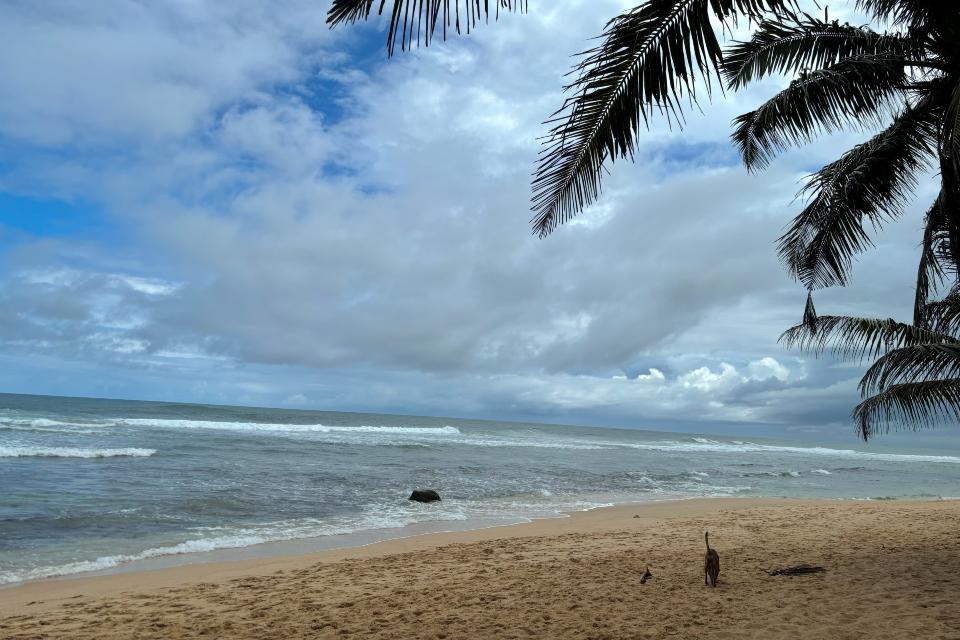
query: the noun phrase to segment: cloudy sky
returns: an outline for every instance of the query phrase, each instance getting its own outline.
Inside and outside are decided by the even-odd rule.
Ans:
[[[679,132],[657,124],[643,139],[636,162],[613,165],[601,200],[574,222],[542,241],[529,234],[529,181],[546,117],[561,103],[561,85],[572,58],[625,3],[617,0],[531,0],[531,14],[509,15],[471,35],[386,60],[382,23],[328,31],[325,0],[5,1],[0,7],[0,391],[679,428],[837,430],[848,435],[860,368],[785,351],[776,338],[801,316],[805,293],[778,264],[773,243],[800,203],[793,198],[803,177],[868,135],[852,131],[785,155],[759,176],[744,172],[728,140],[730,119],[755,106],[784,82],[774,78],[738,95],[718,95]],[[818,311],[909,318],[924,205],[934,197],[931,180],[908,216],[877,235],[877,248],[859,261],[851,288],[819,294]]]

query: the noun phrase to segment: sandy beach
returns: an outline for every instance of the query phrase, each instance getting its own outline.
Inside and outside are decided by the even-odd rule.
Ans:
[[[821,638],[960,638],[960,501],[901,502],[842,502],[712,499],[614,507],[508,527],[422,536],[309,555],[183,566],[163,570],[34,582],[0,591],[0,638],[50,638]],[[719,586],[713,590],[702,584],[703,530],[708,528],[722,563]],[[768,570],[802,563],[822,565],[826,573],[795,577],[770,577]],[[654,577],[642,586],[638,579],[648,564]]]

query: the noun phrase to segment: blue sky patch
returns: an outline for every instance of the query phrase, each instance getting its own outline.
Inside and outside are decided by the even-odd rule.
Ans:
[[[9,233],[27,235],[37,238],[66,237],[79,238],[95,238],[101,240],[117,240],[120,234],[118,224],[99,207],[91,203],[80,201],[69,202],[59,199],[20,195],[0,192],[0,225]]]

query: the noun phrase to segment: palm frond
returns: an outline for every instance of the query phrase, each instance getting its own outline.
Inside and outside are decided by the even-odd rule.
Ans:
[[[889,319],[879,319],[845,316],[818,316],[814,328],[806,322],[793,326],[780,336],[779,341],[789,348],[796,348],[818,356],[825,352],[829,352],[841,358],[858,361],[879,356],[894,349],[910,346],[935,343],[955,343],[954,338],[927,329]]]
[[[946,279],[956,280],[958,274],[957,263],[959,256],[957,250],[958,246],[955,238],[957,231],[956,226],[951,224],[951,219],[947,212],[945,193],[942,183],[941,191],[929,210],[927,215],[936,217],[935,224],[931,221],[933,228],[933,233],[931,251],[939,267],[944,273]]]
[[[950,90],[940,135],[939,154],[941,181],[941,189],[939,200],[943,212],[944,222],[950,242],[952,264],[960,267],[960,81],[953,79],[954,85]]]
[[[824,21],[805,14],[803,18],[796,18],[792,21],[766,20],[760,23],[749,41],[738,42],[724,52],[723,74],[730,88],[738,89],[759,78],[778,73],[794,73],[806,70],[824,68],[850,57],[883,54],[905,56],[915,47],[910,39],[900,34],[877,33],[867,28]]]
[[[872,245],[866,225],[876,229],[885,222],[900,215],[904,206],[908,203],[916,185],[916,174],[933,157],[936,144],[936,121],[929,109],[907,108],[896,117],[889,127],[866,142],[858,145],[813,175],[800,194],[811,194],[805,207],[796,217],[778,242],[779,255],[791,273],[810,289],[846,284],[853,256]]]
[[[906,78],[902,57],[884,53],[846,58],[828,68],[803,73],[786,88],[755,110],[737,117],[732,138],[747,168],[752,171],[766,166],[776,153],[791,146],[808,142],[820,132],[832,132],[845,126],[861,127],[875,123],[904,96]]]
[[[874,394],[896,384],[960,377],[960,344],[953,342],[946,343],[930,343],[914,345],[892,350],[878,358],[868,369],[859,383],[859,388],[863,396]]]
[[[936,333],[954,336],[960,335],[960,284],[955,283],[950,292],[941,299],[925,304],[922,313],[927,328]]]
[[[372,11],[374,0],[333,0],[327,14],[327,24],[332,27],[345,22],[351,23],[367,19]],[[384,2],[380,3],[380,12],[382,13]]]
[[[656,0],[643,4],[612,20],[605,29],[600,46],[586,52],[576,68],[577,80],[566,89],[574,94],[554,116],[555,125],[547,137],[535,174],[533,185],[534,232],[542,237],[590,204],[599,194],[603,162],[632,155],[640,127],[658,110],[671,117],[682,111],[681,98],[686,95],[695,100],[694,83],[699,76],[709,82],[711,73],[718,68],[722,55],[719,43],[712,28],[708,0]]]
[[[942,151],[945,157],[949,158],[952,164],[960,171],[960,82],[957,82],[952,91],[949,100],[943,124],[942,145]]]
[[[672,122],[682,124],[684,102],[697,102],[696,83],[703,80],[709,94],[711,78],[719,73],[722,51],[711,21],[715,19],[724,24],[734,23],[738,15],[755,18],[768,10],[778,14],[792,8],[795,0],[649,0],[610,21],[603,32],[600,45],[583,53],[573,72],[576,78],[565,90],[570,96],[548,122],[553,125],[545,139],[534,175],[531,221],[535,235],[544,236],[592,203],[599,194],[604,162],[632,157],[641,125],[647,126],[651,117],[659,113]]]
[[[468,34],[480,21],[489,19],[492,12],[496,19],[501,11],[516,11],[527,12],[529,0],[392,0],[387,41],[388,55],[394,55],[398,41],[402,51],[412,46],[414,42],[428,47],[438,27],[442,29],[442,35],[445,40],[451,26],[458,34],[464,29]],[[369,19],[373,9],[374,0],[333,0],[327,15],[327,23],[332,27],[345,23],[352,23]],[[377,14],[382,16],[388,0],[380,0]]]
[[[918,268],[914,307],[914,325],[930,327],[929,308],[930,295],[932,291],[943,285],[947,277],[947,272],[941,262],[940,253],[940,247],[945,240],[944,235],[945,222],[939,197],[930,208],[925,217],[925,227],[921,249],[921,256]]]
[[[895,25],[910,25],[914,27],[929,25],[935,23],[940,19],[951,16],[956,17],[956,7],[952,2],[940,0],[856,0],[855,6],[859,10],[867,14],[877,21],[889,22]]]
[[[944,230],[947,241],[944,248],[949,252],[945,256],[953,269],[960,271],[960,163],[957,158],[950,154],[948,134],[944,126],[939,157],[939,163],[941,183],[941,189],[937,199],[943,212],[944,222]]]
[[[892,427],[918,430],[960,420],[960,378],[944,379],[894,385],[873,396],[866,399],[854,409],[853,414],[859,435],[866,441],[879,432],[888,432]]]

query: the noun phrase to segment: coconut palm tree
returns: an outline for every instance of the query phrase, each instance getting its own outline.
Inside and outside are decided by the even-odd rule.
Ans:
[[[948,0],[849,0],[879,28],[846,24],[800,12],[797,0],[647,0],[609,21],[596,46],[581,54],[561,108],[553,114],[532,182],[533,233],[543,237],[597,200],[605,165],[634,156],[641,131],[656,117],[683,126],[685,106],[694,105],[718,83],[733,92],[769,75],[784,74],[792,78],[786,87],[756,109],[735,119],[732,139],[749,171],[759,171],[783,150],[844,128],[880,131],[810,176],[801,192],[806,204],[778,241],[779,254],[791,274],[808,289],[804,322],[784,334],[785,343],[819,351],[835,339],[841,353],[862,339],[861,356],[880,357],[862,381],[861,391],[878,395],[863,401],[855,415],[863,438],[897,421],[924,426],[937,416],[954,416],[960,408],[960,386],[935,376],[954,370],[942,366],[944,351],[957,334],[936,330],[929,315],[957,304],[956,289],[937,303],[938,290],[957,281],[960,258],[960,6]],[[926,213],[912,324],[816,315],[812,295],[813,290],[847,284],[855,256],[872,245],[871,234],[904,212],[919,181],[938,171],[940,192]],[[438,31],[468,31],[502,11],[528,11],[527,0],[392,0],[387,45],[389,53],[418,44],[429,45]],[[331,25],[368,19],[375,0],[334,0],[327,18]],[[740,22],[752,24],[751,38],[721,47],[722,36]],[[880,375],[896,362],[911,362],[910,366]],[[388,0],[379,0],[377,13],[383,13]]]

